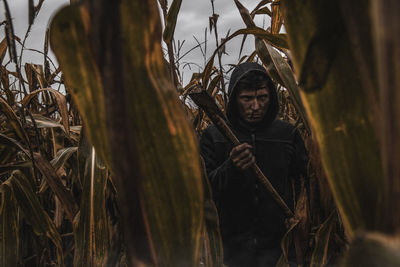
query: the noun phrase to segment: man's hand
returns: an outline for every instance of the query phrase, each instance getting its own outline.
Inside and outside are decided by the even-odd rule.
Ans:
[[[246,143],[243,143],[233,148],[230,153],[230,158],[234,165],[234,166],[243,171],[248,169],[251,165],[255,163],[255,158],[251,151],[252,147],[252,146]]]

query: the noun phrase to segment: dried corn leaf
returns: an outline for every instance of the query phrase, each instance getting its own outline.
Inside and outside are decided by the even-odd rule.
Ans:
[[[3,61],[7,50],[7,41],[5,37],[0,43],[0,63],[1,65]]]
[[[298,86],[293,72],[288,64],[279,53],[266,42],[264,40],[264,44],[269,54],[277,72],[280,78],[283,82],[284,87],[288,90],[298,113],[299,113],[305,125],[310,133],[310,128],[308,124],[308,120],[307,115],[300,96],[300,90]]]
[[[18,267],[18,248],[19,244],[18,240],[18,219],[16,203],[14,193],[13,195],[12,185],[10,185],[9,180],[1,184],[1,196],[0,219],[0,264],[1,266]]]
[[[7,121],[20,139],[27,145],[29,146],[30,142],[27,134],[21,123],[21,122],[14,111],[4,99],[0,97],[0,111],[7,117]]]
[[[281,11],[280,5],[280,1],[274,1],[271,6],[272,11],[271,24],[271,32],[274,34],[278,34],[283,24],[283,15]]]
[[[75,224],[75,244],[74,265],[76,267],[80,266],[84,267],[89,266],[105,266],[107,261],[108,247],[109,242],[108,237],[108,227],[106,215],[106,207],[105,202],[106,194],[107,170],[88,142],[81,139],[81,145],[79,149],[80,158],[84,157],[83,161],[84,165],[84,169],[82,175],[84,176],[82,194],[79,217]]]
[[[315,239],[315,243],[316,243],[312,256],[310,264],[310,267],[326,266],[328,259],[328,248],[332,227],[336,220],[335,219],[336,213],[334,210],[330,215],[325,221],[319,228],[316,234]]]
[[[76,204],[72,195],[66,188],[63,183],[61,177],[57,173],[55,168],[45,159],[38,153],[34,153],[34,157],[35,163],[37,167],[54,193],[56,195],[63,205],[64,210],[65,210],[69,220],[72,222],[75,216],[78,211]]]
[[[27,107],[29,103],[38,93],[43,92],[49,92],[52,94],[56,101],[59,111],[61,115],[64,128],[68,136],[69,134],[69,116],[67,102],[65,97],[63,94],[56,90],[51,88],[47,88],[43,89],[40,89],[33,92],[25,96],[23,100],[22,99],[22,104]]]
[[[166,20],[166,24],[163,35],[163,38],[166,43],[170,43],[172,41],[176,25],[179,12],[182,2],[182,0],[173,0],[173,1],[168,12]]]
[[[204,69],[202,77],[202,82],[203,86],[207,86],[210,79],[212,70],[213,70],[215,57],[221,47],[225,45],[229,41],[235,37],[241,35],[252,34],[256,36],[277,47],[284,48],[288,46],[286,40],[286,35],[282,34],[276,35],[269,33],[261,28],[255,27],[244,29],[238,30],[231,35],[226,38],[214,52],[210,58]]]
[[[64,266],[63,257],[62,241],[60,236],[55,226],[52,221],[48,215],[44,210],[37,197],[33,190],[32,186],[26,177],[19,171],[15,171],[12,175],[8,180],[10,185],[13,189],[14,195],[19,207],[22,211],[26,220],[32,225],[34,231],[37,235],[41,235],[46,236],[51,240],[56,248],[57,252],[58,266]]]

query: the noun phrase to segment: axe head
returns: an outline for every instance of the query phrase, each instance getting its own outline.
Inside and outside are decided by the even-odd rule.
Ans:
[[[217,116],[225,120],[225,116],[212,97],[208,94],[206,90],[202,89],[200,85],[196,84],[188,93],[189,96],[195,104],[205,112],[210,119],[211,119],[215,116]]]

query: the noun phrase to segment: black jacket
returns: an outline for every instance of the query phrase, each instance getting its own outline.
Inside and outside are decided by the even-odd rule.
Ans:
[[[208,176],[213,189],[214,199],[219,213],[221,233],[224,246],[225,262],[230,266],[265,266],[276,261],[280,254],[280,242],[286,230],[284,220],[284,214],[263,186],[249,173],[245,173],[235,168],[229,158],[229,154],[232,148],[230,142],[221,135],[215,126],[211,125],[203,133],[200,142],[201,153],[205,162]],[[292,179],[298,188],[300,176],[306,176],[307,157],[302,139],[297,130],[289,123],[276,119],[278,108],[278,102],[275,89],[271,91],[271,100],[267,114],[262,123],[253,128],[240,121],[235,102],[235,87],[237,83],[244,74],[250,71],[262,72],[268,77],[263,67],[255,63],[244,63],[235,69],[231,77],[229,88],[229,102],[227,108],[228,123],[232,130],[241,142],[245,142],[253,146],[254,153],[257,163],[262,171],[292,210],[294,205],[292,185]],[[271,80],[269,88],[274,88]]]

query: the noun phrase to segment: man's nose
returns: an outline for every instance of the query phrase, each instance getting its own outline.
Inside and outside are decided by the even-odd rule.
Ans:
[[[256,99],[254,99],[251,104],[251,108],[254,110],[256,110],[260,108],[260,104],[258,100]]]

